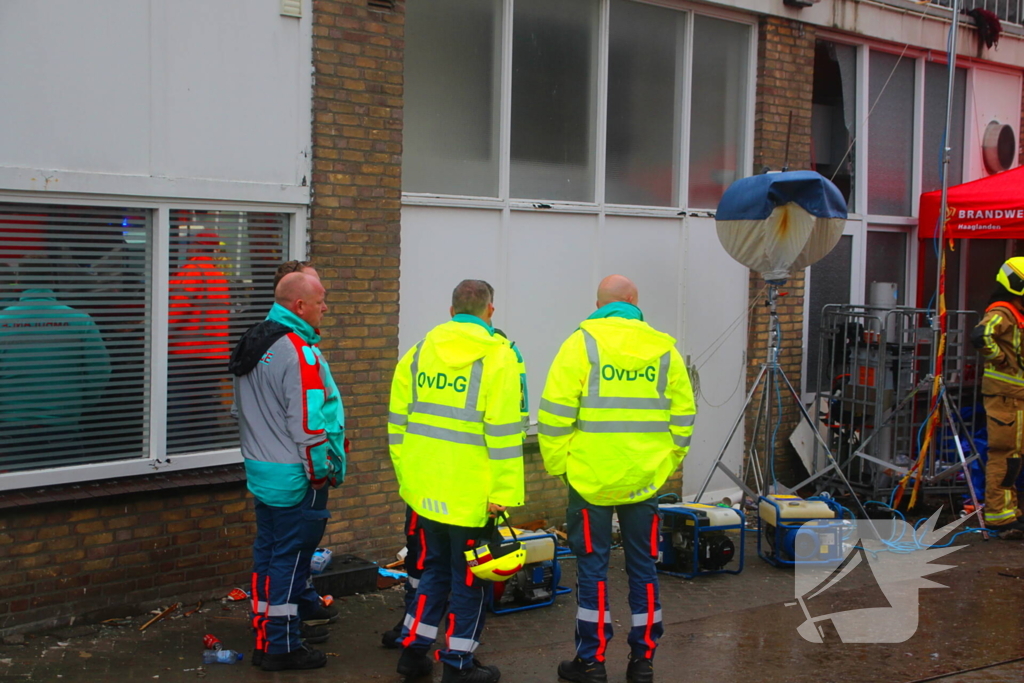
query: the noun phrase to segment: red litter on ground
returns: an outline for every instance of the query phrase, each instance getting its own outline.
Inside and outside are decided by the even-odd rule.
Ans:
[[[203,638],[203,642],[205,649],[216,650],[221,648],[221,641],[215,636],[211,634],[206,634]]]
[[[238,588],[234,588],[227,594],[227,599],[234,601],[238,601],[247,600],[249,596],[242,590]]]
[[[330,607],[334,600],[333,595],[321,595],[321,601],[324,607]]]

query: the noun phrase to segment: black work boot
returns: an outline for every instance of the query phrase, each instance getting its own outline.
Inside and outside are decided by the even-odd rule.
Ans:
[[[312,626],[303,624],[300,631],[301,638],[306,642],[312,644],[319,644],[324,643],[329,639],[330,633],[329,629],[325,626]]]
[[[327,664],[327,655],[304,644],[299,648],[284,654],[272,654],[268,653],[263,656],[262,667],[263,671],[297,670],[321,668]]]
[[[578,683],[607,683],[605,664],[596,660],[588,662],[577,656],[572,660],[562,661],[559,665],[557,670],[559,678]]]
[[[474,658],[472,667],[465,668],[460,670],[448,664],[444,664],[444,670],[441,683],[498,683],[501,674],[497,667],[483,665]]]
[[[265,652],[259,649],[254,649],[251,659],[251,665],[258,667],[262,665],[263,659]]]
[[[404,618],[398,622],[397,625],[382,634],[381,641],[383,647],[390,649],[396,649],[401,647],[401,639],[404,622]]]
[[[999,540],[1021,540],[1024,536],[1024,524],[1019,520],[1001,525],[987,524],[987,530],[998,533]]]
[[[653,660],[642,657],[636,657],[630,652],[627,670],[627,683],[653,683]]]
[[[397,673],[408,678],[417,678],[429,676],[432,671],[433,664],[427,652],[423,651],[417,651],[407,648],[403,650],[397,665]]]

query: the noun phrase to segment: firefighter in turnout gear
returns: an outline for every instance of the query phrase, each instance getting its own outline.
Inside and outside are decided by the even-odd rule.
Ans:
[[[484,623],[486,583],[468,570],[465,553],[481,536],[490,515],[524,503],[523,439],[520,406],[520,377],[517,358],[506,339],[495,334],[490,322],[494,310],[490,286],[480,280],[464,280],[452,294],[451,320],[434,328],[402,358],[394,372],[388,426],[390,450],[402,497],[416,516],[423,570],[414,602],[404,621],[401,644],[404,648],[397,671],[406,677],[427,676],[432,664],[427,654],[441,627],[445,627],[445,641],[438,658],[444,664],[443,683],[496,683],[501,676],[497,668],[483,665],[474,657]]]
[[[998,285],[981,321],[972,331],[971,338],[973,345],[980,350],[985,362],[982,390],[984,405],[987,414],[988,452],[985,474],[985,495],[984,516],[987,527],[1000,532],[1001,539],[1018,539],[1024,537],[1024,526],[1019,519],[1021,513],[1018,508],[1016,481],[1021,469],[1021,454],[1024,447],[1024,351],[1022,344],[1024,332],[1024,256],[1008,259],[1001,267],[996,277]]]
[[[605,277],[598,289],[597,309],[562,345],[548,373],[539,411],[539,444],[548,474],[563,478],[568,487],[569,502],[567,514],[570,544],[578,559],[576,658],[558,665],[559,677],[579,683],[606,683],[605,654],[612,632],[607,573],[611,543],[613,511],[618,513],[629,581],[630,630],[628,637],[630,652],[626,679],[632,683],[653,682],[653,655],[663,630],[656,569],[660,521],[656,493],[682,461],[689,447],[696,411],[694,398],[686,367],[672,337],[654,329],[643,320],[635,284],[621,275]]]

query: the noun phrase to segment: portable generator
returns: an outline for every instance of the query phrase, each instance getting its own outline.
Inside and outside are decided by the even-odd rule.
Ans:
[[[540,531],[536,532],[516,529],[516,535],[526,551],[526,561],[522,569],[506,581],[489,585],[488,608],[496,614],[509,613],[553,605],[556,595],[571,592],[571,589],[559,585],[561,571],[558,561],[559,550],[555,535]],[[510,536],[508,529],[501,529],[503,536]]]
[[[659,505],[662,517],[657,568],[659,572],[691,579],[698,575],[723,573],[738,574],[742,571],[744,562],[744,518],[741,512],[732,508],[694,503],[680,503]],[[738,556],[739,561],[735,569],[724,569]]]
[[[824,501],[806,500],[794,495],[767,495],[759,498],[758,554],[764,560],[776,566],[793,566],[797,564],[830,564],[843,560],[842,537],[847,526],[843,520],[836,518],[835,510]]]

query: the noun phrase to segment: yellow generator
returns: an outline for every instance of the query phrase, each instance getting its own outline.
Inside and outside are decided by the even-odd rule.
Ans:
[[[758,554],[764,560],[776,566],[793,566],[797,564],[829,564],[841,561],[843,557],[842,539],[845,525],[842,519],[837,519],[836,509],[824,500],[807,500],[794,495],[775,494],[759,497]]]

